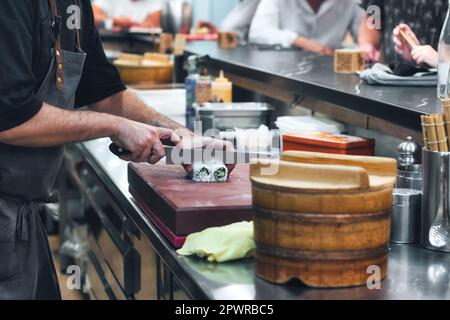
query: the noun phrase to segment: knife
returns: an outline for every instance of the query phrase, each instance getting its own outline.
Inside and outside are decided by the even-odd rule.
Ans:
[[[166,158],[166,164],[188,165],[198,162],[207,162],[218,161],[228,165],[233,164],[246,163],[250,163],[252,159],[280,159],[279,151],[276,150],[272,152],[251,152],[229,151],[214,149],[203,148],[183,149],[172,146],[164,146]],[[131,154],[131,152],[120,147],[114,144],[110,144],[110,151],[117,156],[126,156]]]

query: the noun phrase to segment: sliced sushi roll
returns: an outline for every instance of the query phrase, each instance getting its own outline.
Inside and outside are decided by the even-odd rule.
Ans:
[[[215,182],[226,182],[228,179],[228,170],[226,166],[223,163],[219,162],[215,162],[211,164],[212,177],[212,181]]]
[[[195,163],[193,166],[193,170],[191,176],[192,180],[196,182],[204,183],[211,182],[213,178],[211,166],[208,165],[203,163]]]

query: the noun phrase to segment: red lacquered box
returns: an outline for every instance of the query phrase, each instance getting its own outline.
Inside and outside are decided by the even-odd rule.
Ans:
[[[283,135],[283,151],[305,151],[326,153],[350,155],[375,156],[375,140],[346,135],[329,133],[291,133]]]

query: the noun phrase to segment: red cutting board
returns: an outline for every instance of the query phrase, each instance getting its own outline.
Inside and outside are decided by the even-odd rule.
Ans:
[[[196,183],[187,177],[183,168],[178,165],[169,165],[163,164],[154,166],[149,164],[129,164],[129,188],[159,220],[171,231],[178,236],[188,235],[212,227],[222,226],[237,222],[253,220],[250,174],[249,165],[238,165],[227,183]]]

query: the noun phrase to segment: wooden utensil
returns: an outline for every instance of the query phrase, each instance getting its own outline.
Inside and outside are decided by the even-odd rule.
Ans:
[[[405,40],[412,49],[416,48],[418,46],[415,41],[411,38],[411,36],[402,30],[399,30],[399,33],[401,37]]]
[[[186,177],[186,173],[182,167],[177,165],[171,165],[129,164],[129,183],[131,191],[139,196],[140,201],[144,201],[143,210],[149,209],[175,235],[182,236],[201,231],[207,228],[227,225],[236,222],[253,219],[251,195],[251,185],[249,177],[249,165],[237,165],[227,183],[198,184]]]

